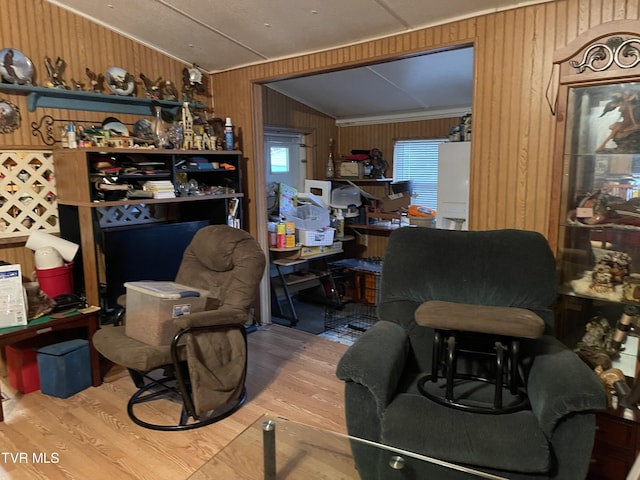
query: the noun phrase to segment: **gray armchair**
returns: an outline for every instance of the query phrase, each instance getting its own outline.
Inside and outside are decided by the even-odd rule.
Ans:
[[[391,234],[385,255],[381,279],[381,299],[378,308],[379,321],[352,345],[339,362],[337,376],[345,382],[345,403],[348,434],[511,479],[544,479],[581,480],[586,477],[595,433],[595,412],[606,408],[607,401],[605,391],[594,373],[571,351],[553,336],[553,316],[551,308],[557,289],[554,258],[544,237],[538,233],[519,230],[465,232],[418,228],[402,228]],[[431,300],[481,305],[517,307],[533,311],[545,321],[545,334],[537,339],[522,339],[521,344],[521,369],[531,408],[499,415],[476,413],[448,407],[422,395],[417,388],[418,379],[431,369],[434,330],[415,323],[414,314],[420,305]],[[380,451],[354,445],[354,456],[362,479],[423,478],[476,478],[463,472],[444,471],[427,463],[407,463],[403,473],[390,471],[387,458]],[[463,365],[472,371],[474,365]]]

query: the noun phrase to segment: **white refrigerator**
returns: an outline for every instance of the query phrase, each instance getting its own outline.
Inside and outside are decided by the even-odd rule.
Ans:
[[[436,222],[436,228],[454,230],[468,230],[469,216],[469,190],[470,168],[470,150],[471,142],[446,142],[439,145],[438,162],[438,176]]]

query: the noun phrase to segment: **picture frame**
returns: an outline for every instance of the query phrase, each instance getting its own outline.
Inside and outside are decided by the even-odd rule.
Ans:
[[[11,133],[20,127],[21,121],[21,115],[18,107],[14,104],[5,99],[0,98],[0,133],[5,134]]]

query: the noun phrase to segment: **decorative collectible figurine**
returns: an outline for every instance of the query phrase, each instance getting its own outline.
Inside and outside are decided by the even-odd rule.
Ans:
[[[211,130],[214,141],[212,146],[212,150],[223,150],[225,137],[224,133],[225,123],[224,119],[219,117],[215,117],[207,121]]]
[[[182,120],[181,120],[183,135],[183,143],[182,148],[186,150],[192,149],[195,147],[194,142],[195,141],[193,127],[193,117],[190,110],[188,103],[184,102],[182,110]]]
[[[190,69],[184,68],[183,71],[183,87],[184,101],[191,103],[194,98],[194,94],[204,94],[204,87],[202,83],[202,73],[194,63]]]
[[[53,88],[57,88],[66,89],[66,85],[62,77],[64,70],[66,65],[64,61],[61,57],[57,57],[54,65],[49,57],[45,57],[44,62],[48,72],[49,77],[49,81],[47,83],[47,87]]]
[[[169,80],[167,80],[161,83],[162,97],[164,100],[175,101],[179,100],[179,94],[176,88],[174,83]]]
[[[71,82],[73,86],[74,90],[79,91],[83,91],[84,89],[84,83],[79,82],[72,78],[71,77]]]
[[[104,76],[101,74],[97,74],[92,71],[87,67],[85,71],[90,81],[91,89],[92,93],[102,93],[102,84],[104,80]]]
[[[146,76],[142,73],[140,73],[140,77],[143,81],[145,92],[148,98],[155,100],[161,99],[161,82],[162,78],[160,76],[154,83]]]
[[[611,95],[610,101],[606,104],[600,117],[604,116],[608,113],[615,110],[619,112],[621,120],[611,125],[609,134],[596,150],[596,153],[633,153],[637,152],[640,145],[640,100],[637,93],[633,93],[629,91],[616,92]],[[607,148],[607,144],[612,140],[616,143],[615,148]]]
[[[377,148],[375,148],[370,151],[370,163],[371,167],[370,178],[384,178],[384,174],[387,167],[387,162],[383,157],[382,152]]]

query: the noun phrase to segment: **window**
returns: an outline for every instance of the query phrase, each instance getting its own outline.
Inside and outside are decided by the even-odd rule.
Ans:
[[[394,146],[393,169],[393,181],[412,180],[412,192],[416,197],[411,203],[435,209],[437,208],[438,164],[438,145],[447,140],[441,139],[424,139],[420,140],[397,140]]]
[[[289,149],[290,148],[276,145],[269,145],[270,153],[270,159],[271,173],[289,173]]]
[[[301,180],[306,174],[306,165],[304,159],[304,150],[302,146],[304,143],[304,137],[301,133],[266,129],[264,139],[264,148],[266,164],[265,173],[267,184],[272,183],[284,183],[298,189],[301,187]]]

